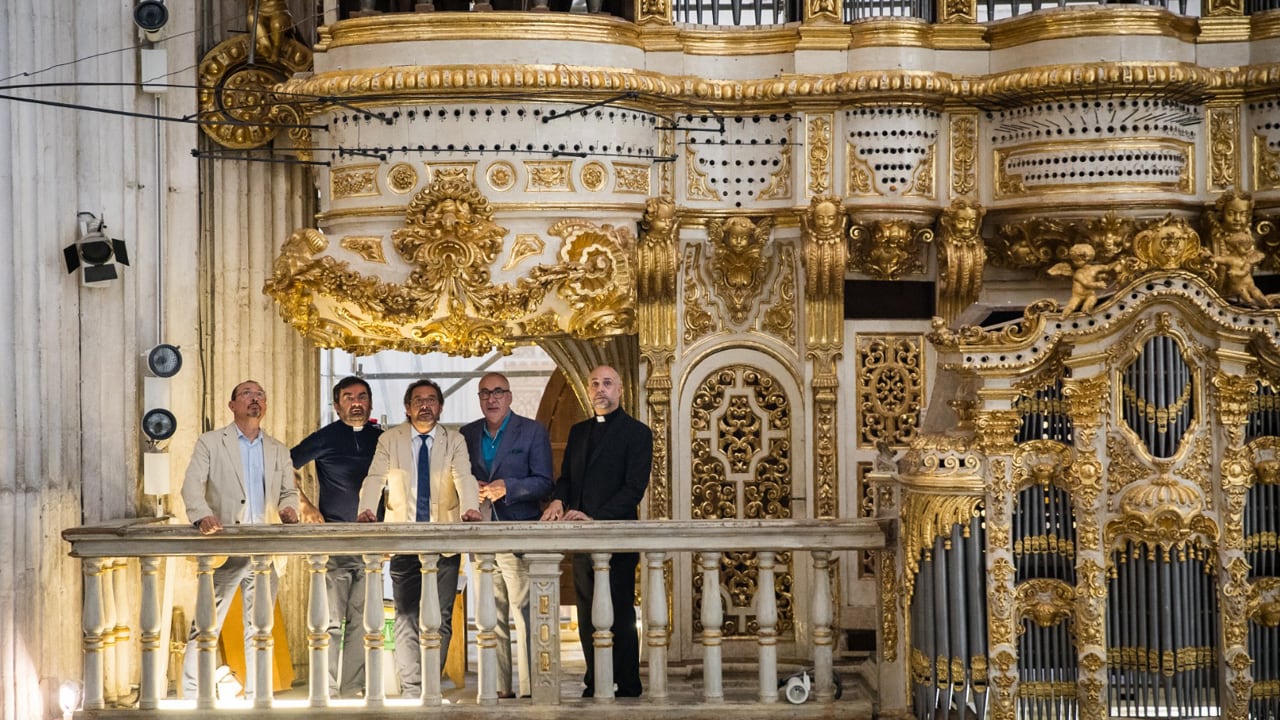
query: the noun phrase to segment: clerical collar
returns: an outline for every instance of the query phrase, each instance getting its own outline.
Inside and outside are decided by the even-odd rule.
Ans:
[[[621,410],[621,406],[605,415],[595,415],[594,418],[596,423],[605,423],[611,421],[618,415]]]

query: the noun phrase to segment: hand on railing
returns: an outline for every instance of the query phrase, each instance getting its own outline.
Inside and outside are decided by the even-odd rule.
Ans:
[[[579,510],[564,510],[563,503],[559,500],[553,500],[544,511],[540,519],[543,521],[590,521],[592,518]]]
[[[477,522],[481,520],[481,516],[478,510],[473,508],[474,509],[469,509],[464,513],[461,518],[463,522]]]
[[[360,512],[357,517],[357,522],[377,522],[377,517],[375,511],[371,509],[367,509]]]
[[[299,518],[297,510],[290,506],[286,506],[279,511],[279,516],[282,523],[287,524],[296,524],[299,522]]]
[[[200,532],[205,535],[213,534],[223,529],[223,526],[216,516],[210,515],[196,521],[195,525]]]

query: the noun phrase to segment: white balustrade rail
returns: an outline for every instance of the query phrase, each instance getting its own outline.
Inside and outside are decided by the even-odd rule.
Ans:
[[[370,712],[385,705],[383,632],[383,558],[390,553],[419,556],[424,588],[433,588],[439,554],[467,552],[477,564],[478,707],[496,705],[496,612],[493,594],[494,553],[523,551],[530,567],[532,705],[502,705],[504,716],[560,703],[559,565],[565,553],[590,553],[596,578],[593,616],[579,621],[593,623],[597,681],[594,705],[613,703],[611,646],[614,611],[608,589],[609,559],[614,552],[644,552],[648,587],[665,587],[664,566],[671,553],[692,552],[706,589],[719,587],[719,560],[723,551],[756,551],[760,588],[772,590],[776,552],[805,551],[812,557],[813,581],[808,621],[812,637],[815,697],[820,704],[833,702],[833,612],[829,570],[832,551],[884,548],[883,528],[873,520],[783,521],[662,521],[565,523],[353,524],[241,526],[203,537],[192,527],[147,519],[69,529],[62,534],[83,563],[84,710],[99,711],[128,694],[132,654],[126,584],[128,561],[137,558],[141,574],[139,628],[141,658],[138,709],[157,709],[165,688],[166,655],[160,644],[159,559],[168,556],[197,557],[197,708],[213,708],[216,646],[212,575],[215,556],[249,556],[253,573],[269,574],[273,555],[302,555],[308,572],[309,705],[318,709],[328,706],[328,605],[324,573],[328,555],[362,554],[367,572],[365,615],[366,683],[365,706]],[[665,592],[647,592],[642,610],[648,654],[647,702],[660,705],[667,700],[668,601]],[[701,612],[704,704],[724,703],[721,649],[724,610],[719,592],[704,592]],[[777,703],[777,598],[772,591],[758,593],[754,600],[758,623],[759,703]],[[436,592],[421,592],[420,631],[423,706],[442,705],[440,675],[424,669],[440,667],[441,613]],[[252,651],[256,659],[256,687],[272,687],[270,583],[255,583]],[[274,700],[270,692],[256,693],[254,711],[269,711]],[[343,716],[359,716],[362,711],[345,706]]]

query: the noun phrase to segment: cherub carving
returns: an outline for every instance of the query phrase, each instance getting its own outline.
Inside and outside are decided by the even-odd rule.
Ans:
[[[674,303],[676,295],[676,274],[677,262],[675,237],[678,223],[675,204],[669,197],[650,197],[646,202],[646,209],[640,223],[643,232],[639,247],[640,273],[638,279],[640,291],[643,297],[670,304]]]
[[[838,199],[830,196],[812,198],[809,210],[799,217],[808,239],[805,246],[806,278],[806,296],[812,299],[832,298],[842,287],[846,260],[844,238],[847,217]]]
[[[1119,263],[1101,264],[1094,264],[1095,249],[1087,243],[1077,243],[1068,250],[1068,261],[1055,264],[1047,271],[1050,276],[1070,277],[1072,281],[1072,290],[1070,299],[1061,312],[1065,316],[1074,312],[1089,313],[1099,301],[1098,293],[1105,290],[1115,278]]]
[[[736,323],[745,322],[751,301],[757,296],[763,282],[766,269],[762,252],[772,228],[772,218],[762,218],[757,224],[745,216],[735,216],[724,220],[714,219],[708,222],[708,235],[712,242],[713,252],[711,267],[717,278],[717,285],[726,304],[731,320]]]
[[[1253,238],[1247,231],[1240,233],[1233,233],[1223,238],[1225,253],[1212,256],[1213,263],[1223,270],[1222,294],[1228,298],[1236,298],[1245,305],[1261,308],[1268,308],[1272,306],[1267,297],[1257,287],[1253,280],[1253,268],[1266,257],[1256,248]]]
[[[284,46],[285,36],[293,24],[289,11],[287,0],[247,0],[247,15],[248,27],[252,28],[256,51],[261,58],[272,63],[279,62],[281,50]]]

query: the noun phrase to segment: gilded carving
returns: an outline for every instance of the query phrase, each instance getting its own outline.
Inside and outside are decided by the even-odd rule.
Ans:
[[[1249,585],[1248,606],[1248,616],[1251,621],[1262,627],[1273,628],[1280,627],[1280,578],[1274,577],[1261,577],[1256,579]]]
[[[346,236],[340,241],[340,246],[355,253],[365,260],[371,262],[385,264],[386,260],[383,251],[383,238],[379,236]]]
[[[811,200],[808,211],[800,217],[804,231],[805,295],[805,307],[807,315],[808,343],[811,348],[832,348],[842,346],[843,314],[843,288],[847,249],[843,239],[848,220],[838,198],[818,195]]]
[[[1050,627],[1072,616],[1075,602],[1075,589],[1069,584],[1060,580],[1045,578],[1037,578],[1021,582],[1016,585],[1015,596],[1019,616],[1028,618],[1041,627]]]
[[[571,178],[572,162],[552,160],[544,161],[537,161],[525,160],[524,164],[527,176],[526,192],[573,192],[574,188]]]
[[[847,170],[845,194],[851,196],[882,195],[876,185],[870,164],[860,156],[855,145],[851,143],[846,143],[846,166]]]
[[[628,332],[634,329],[635,281],[633,267],[636,245],[635,238],[626,228],[607,225],[599,226],[584,220],[571,219],[557,222],[547,232],[564,240],[559,255],[561,266],[578,270],[561,283],[557,293],[569,303],[574,312],[567,322],[567,330],[572,335],[582,339]]]
[[[1248,577],[1249,573],[1249,564],[1238,555],[1227,561],[1225,557],[1225,574],[1221,590],[1221,609],[1224,655],[1230,655],[1237,651],[1241,652],[1245,651],[1248,629],[1248,604],[1250,593]]]
[[[640,303],[638,313],[641,346],[669,352],[675,348],[677,287],[676,280],[679,272],[677,243],[678,221],[674,202],[668,197],[654,197],[647,200],[646,209],[641,221],[642,233],[638,254],[637,290]]]
[[[351,197],[374,196],[379,194],[376,180],[378,165],[363,165],[337,168],[330,169],[330,195],[333,200]]]
[[[505,161],[498,161],[490,164],[486,172],[486,179],[489,185],[494,191],[503,192],[513,187],[516,181],[516,172],[514,166]]]
[[[701,247],[691,244],[685,251],[683,286],[682,298],[684,303],[683,339],[686,344],[691,344],[714,330],[714,318],[707,308],[706,292],[701,284],[697,269],[701,261]]]
[[[526,258],[538,256],[545,250],[545,243],[539,235],[528,233],[522,233],[516,235],[507,260],[501,268],[505,271],[515,267]]]
[[[867,274],[878,279],[895,280],[904,274],[916,272],[922,270],[921,245],[932,242],[934,235],[932,229],[903,220],[875,220],[869,226],[854,223],[849,232],[851,244],[849,256],[850,270]]]
[[[476,163],[444,162],[446,163],[429,163],[428,168],[431,174],[431,183],[451,181],[470,183],[474,182]]]
[[[824,195],[831,191],[832,164],[832,118],[830,114],[809,114],[806,119],[806,139],[808,150],[808,191],[810,195]]]
[[[419,177],[417,171],[412,165],[405,163],[397,163],[388,170],[387,177],[387,186],[394,192],[400,194],[408,193],[416,187]]]
[[[770,175],[767,186],[759,192],[756,199],[760,201],[792,198],[792,185],[791,180],[792,160],[791,143],[787,143],[779,153],[779,164],[777,169]],[[788,140],[790,139],[791,131],[787,130]]]
[[[640,17],[639,22],[642,24],[660,24],[671,25],[671,15],[670,6],[668,0],[641,0],[640,7]]]
[[[907,446],[918,433],[925,388],[923,365],[922,340],[918,335],[860,335],[857,339],[857,410],[859,421],[858,446],[863,448],[874,447],[883,442],[893,446]]]
[[[295,96],[277,94],[277,85],[295,74],[310,71],[313,59],[311,49],[294,37],[290,29],[293,25],[283,0],[266,0],[254,33],[238,35],[220,43],[202,57],[198,67],[198,91],[197,98],[201,130],[221,147],[244,150],[261,147],[272,141],[285,125],[294,125],[288,135],[300,145],[309,145],[310,136],[296,104]]]
[[[810,354],[814,357],[815,375],[811,385],[813,401],[814,479],[815,510],[818,518],[834,518],[839,516],[838,480],[836,450],[837,446],[836,421],[837,415],[836,411],[838,380],[834,372],[833,357],[826,353]]]
[[[1016,571],[1011,561],[1002,555],[989,560],[989,606],[991,617],[990,637],[993,645],[1012,645],[1016,638],[1015,621],[1016,603],[1013,582]],[[1008,668],[1001,667],[1002,672]]]
[[[648,166],[639,164],[614,162],[615,184],[614,190],[619,193],[648,195],[650,191],[650,170]]]
[[[1046,267],[1056,256],[1057,248],[1070,246],[1071,240],[1067,227],[1058,220],[1036,217],[1023,221],[1000,226],[991,241],[992,258],[996,264],[1013,269],[1040,269]]]
[[[935,198],[935,161],[936,143],[932,143],[928,147],[925,154],[920,160],[906,189],[903,193],[904,196],[917,196],[931,199]]]
[[[806,21],[812,21],[816,20],[834,22],[839,22],[838,7],[835,0],[806,0],[806,13],[805,17]]]
[[[1210,176],[1209,181],[1210,189],[1227,189],[1236,186],[1239,176],[1239,160],[1237,140],[1239,136],[1239,106],[1223,108],[1214,108],[1210,110],[1208,119],[1210,155]]]
[[[537,327],[545,334],[565,333],[584,339],[634,332],[634,291],[632,281],[634,238],[624,229],[593,225],[582,221],[563,221],[549,231],[563,240],[556,266],[537,266],[513,284],[493,286],[489,269],[501,251],[506,230],[492,222],[492,208],[473,183],[459,179],[438,180],[414,196],[407,207],[405,226],[391,233],[396,260],[412,268],[403,284],[388,283],[352,271],[347,263],[316,255],[325,248],[324,236],[310,229],[295,232],[285,243],[263,290],[277,300],[283,318],[318,345],[368,353],[384,348],[469,355],[509,350],[527,327]],[[344,323],[322,319],[314,301],[320,297]],[[387,337],[387,327],[400,328],[399,338]],[[553,310],[554,326],[546,327],[547,310]]]
[[[779,246],[776,253],[779,269],[772,290],[772,303],[764,312],[761,326],[764,331],[773,335],[789,345],[794,345],[796,338],[796,299],[797,291],[795,254],[793,248]]]
[[[1211,258],[1218,271],[1219,281],[1217,288],[1223,297],[1234,300],[1243,305],[1268,309],[1272,304],[1253,281],[1253,271],[1266,257],[1257,247],[1252,228],[1253,197],[1249,194],[1226,191],[1215,202],[1214,211],[1209,213],[1211,247],[1213,254]]]
[[[885,662],[896,662],[898,657],[898,592],[897,571],[894,552],[890,551],[881,551],[877,553],[879,557],[879,568],[877,573],[879,578],[881,613],[881,637],[882,657]]]
[[[714,279],[717,294],[723,302],[731,323],[740,325],[746,321],[753,303],[759,296],[767,269],[763,253],[773,226],[772,218],[765,217],[756,221],[744,216],[735,216],[727,219],[713,219],[708,222],[707,229],[712,251],[710,266]]]
[[[976,14],[977,0],[944,0],[942,7],[942,23],[971,23],[976,22]]]
[[[710,186],[708,175],[697,168],[697,153],[693,145],[686,145],[685,152],[686,182],[685,195],[692,200],[709,200],[713,201],[718,199],[718,195]]]
[[[725,366],[709,374],[696,388],[692,397],[689,417],[692,483],[690,501],[692,519],[782,519],[792,517],[792,404],[776,379],[764,371],[745,365]],[[729,552],[721,555],[720,572],[723,593],[730,599],[725,626],[726,635],[753,634],[755,626],[751,607],[757,575],[755,553]],[[790,553],[779,553],[776,581],[780,595],[778,611],[779,633],[790,629],[794,620],[791,592]],[[700,622],[701,585],[695,577],[694,620]]]
[[[989,455],[1007,455],[1012,454],[1015,448],[1015,440],[1016,434],[1022,422],[1021,413],[1015,410],[1008,411],[983,411],[976,413],[975,424],[979,446]]]
[[[597,192],[604,187],[608,176],[608,172],[605,166],[601,162],[593,161],[584,164],[581,168],[579,178],[584,188],[589,191],[593,192]]]
[[[986,250],[980,232],[985,209],[974,201],[957,200],[940,215],[938,283],[939,313],[949,322],[954,321],[962,310],[977,300],[981,291],[986,259]]]
[[[672,384],[669,371],[668,353],[646,351],[645,355],[650,364],[650,372],[645,382],[646,400],[649,410],[648,423],[653,433],[653,465],[648,492],[649,498],[649,517],[653,519],[672,519],[669,446],[670,406]]]
[[[975,191],[977,182],[976,171],[977,145],[977,115],[970,113],[956,113],[951,116],[950,128],[951,170],[950,178],[951,194],[953,198],[971,195]],[[968,7],[968,0],[963,0]]]
[[[1063,380],[1063,395],[1069,405],[1069,409],[1077,442],[1080,447],[1091,447],[1101,422],[1101,416],[1109,397],[1110,384],[1105,373],[1093,377],[1081,379],[1067,378]]]
[[[1077,614],[1075,627],[1078,646],[1082,648],[1091,646],[1104,647],[1105,639],[1106,577],[1104,568],[1092,558],[1081,559],[1077,566],[1078,583],[1076,604]],[[1091,670],[1095,672],[1101,668],[1100,664]]]
[[[1280,149],[1272,150],[1269,146],[1266,136],[1256,132],[1253,138],[1253,174],[1255,191],[1273,190],[1280,187]]]
[[[676,189],[675,180],[675,162],[664,162],[658,164],[658,194],[665,197],[674,197]],[[665,158],[675,158],[675,131],[667,129],[658,129],[658,136],[659,154]]]
[[[1153,271],[1182,269],[1212,280],[1213,274],[1209,251],[1201,247],[1199,235],[1184,219],[1171,216],[1149,222],[1133,238],[1133,254],[1136,261],[1129,266],[1130,271],[1121,278],[1125,280]]]
[[[1205,512],[1205,501],[1199,490],[1169,473],[1166,468],[1159,468],[1156,474],[1143,482],[1128,486],[1118,499],[1119,515],[1108,521],[1105,528],[1105,542],[1109,548],[1119,539],[1127,537],[1152,547],[1177,545],[1197,537],[1216,543],[1219,537],[1218,525]]]

